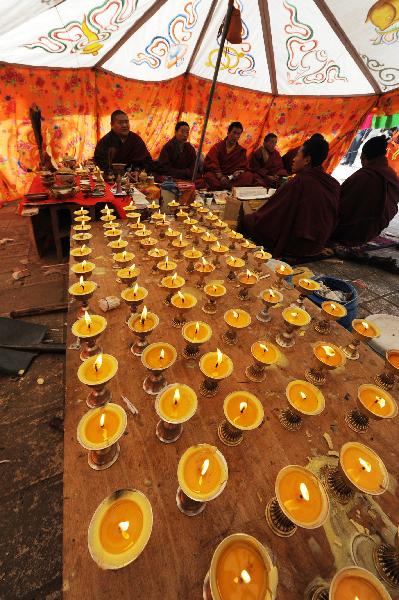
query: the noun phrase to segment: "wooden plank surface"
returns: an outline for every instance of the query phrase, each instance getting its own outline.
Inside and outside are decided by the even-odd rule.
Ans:
[[[277,538],[270,530],[264,518],[265,505],[273,494],[277,472],[288,464],[305,464],[327,454],[328,448],[322,433],[330,433],[336,451],[347,440],[363,441],[380,453],[391,475],[391,488],[371,505],[369,498],[358,495],[352,509],[357,521],[377,531],[390,529],[390,519],[398,518],[398,495],[396,488],[398,421],[372,423],[368,432],[362,435],[352,432],[344,423],[345,411],[354,408],[358,384],[372,381],[372,376],[382,370],[383,360],[367,348],[363,348],[361,361],[348,361],[344,370],[329,376],[325,387],[326,409],[322,415],[307,420],[299,432],[287,432],[279,424],[278,411],[286,406],[285,389],[289,379],[304,378],[304,370],[312,361],[311,344],[320,339],[311,324],[293,348],[283,349],[284,363],[270,369],[265,383],[253,383],[246,380],[243,369],[250,363],[250,345],[258,339],[267,338],[272,342],[282,326],[281,307],[271,311],[272,323],[262,325],[254,316],[262,306],[259,298],[245,303],[237,298],[238,289],[235,283],[227,283],[228,293],[221,301],[216,316],[205,315],[202,311],[202,293],[194,288],[198,275],[187,276],[185,262],[179,262],[178,272],[186,276],[187,289],[193,289],[199,300],[192,312],[192,320],[204,320],[212,326],[214,336],[202,349],[208,351],[220,347],[234,361],[234,372],[213,399],[200,397],[197,414],[185,425],[182,437],[175,444],[162,444],[155,436],[156,416],[153,397],[143,392],[142,383],[146,373],[140,359],[131,354],[129,345],[134,339],[124,322],[128,309],[125,305],[106,314],[108,326],[100,341],[104,351],[116,355],[120,369],[112,383],[113,401],[125,407],[120,394],[130,399],[140,411],[137,417],[128,412],[127,430],[121,441],[121,453],[116,463],[108,470],[97,472],[89,468],[86,453],[76,441],[76,427],[85,410],[87,390],[78,380],[76,373],[80,362],[77,350],[68,350],[65,413],[64,508],[64,594],[69,599],[96,598],[143,598],[147,600],[201,600],[202,584],[215,548],[224,537],[235,532],[245,532],[253,535],[272,549],[279,571],[278,600],[298,600],[311,580],[317,575],[330,579],[338,567],[351,563],[349,541],[342,531],[356,532],[344,510],[332,501],[330,518],[325,527],[312,531],[299,530],[289,539]],[[104,497],[123,487],[137,488],[146,494],[153,506],[154,524],[150,542],[136,562],[116,572],[101,571],[90,557],[87,546],[87,529],[93,512]],[[203,442],[217,445],[228,461],[229,480],[223,493],[198,516],[190,518],[180,513],[175,502],[178,459],[187,447]],[[160,324],[148,341],[170,341],[178,351],[178,360],[167,372],[167,382],[189,383],[198,393],[202,378],[197,362],[187,361],[180,355],[184,345],[181,331],[172,327],[173,308],[161,304],[166,292],[157,286],[158,276],[149,275],[151,263],[143,261],[144,252],[132,238],[125,235],[142,271],[138,282],[149,290],[146,306],[160,316]],[[242,444],[236,447],[226,447],[218,440],[217,427],[223,418],[222,406],[225,395],[236,389],[246,389],[256,394],[264,405],[266,420],[261,428],[247,433]],[[99,313],[97,299],[113,294],[119,295],[124,286],[116,281],[116,272],[99,223],[94,223],[91,244],[96,269],[91,277],[100,285],[91,303],[92,312]],[[241,306],[252,313],[252,326],[240,333],[238,345],[226,346],[219,337],[224,328],[222,316],[225,309]],[[351,335],[335,323],[327,341],[347,345]],[[297,297],[297,291],[284,290],[284,306]],[[68,314],[68,329],[76,317],[76,303],[72,303]],[[272,284],[274,275],[256,285],[257,293]],[[371,506],[378,515],[370,525],[365,522],[370,516],[366,509]],[[320,310],[307,302],[308,311],[316,317]],[[224,268],[213,279],[222,279],[227,275]],[[69,333],[68,344],[74,341]]]

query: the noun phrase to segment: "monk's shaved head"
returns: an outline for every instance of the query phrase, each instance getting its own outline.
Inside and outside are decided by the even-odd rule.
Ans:
[[[323,138],[317,138],[313,137],[303,143],[302,152],[304,157],[310,157],[312,167],[316,167],[321,165],[326,159],[328,155],[329,149],[329,145],[327,141]]]
[[[243,126],[241,122],[236,121],[231,123],[230,124],[228,128],[228,133],[229,133],[234,129],[240,129],[242,133],[243,130]]]
[[[111,123],[114,123],[117,119],[117,118],[121,116],[126,116],[127,118],[127,114],[123,111],[119,109],[118,109],[114,111],[113,112],[111,115]]]
[[[387,137],[383,136],[378,136],[373,138],[372,138],[365,143],[362,149],[362,156],[369,160],[386,155],[388,143]]]

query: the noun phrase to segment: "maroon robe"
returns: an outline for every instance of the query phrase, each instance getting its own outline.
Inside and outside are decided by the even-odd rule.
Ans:
[[[338,220],[340,185],[334,178],[324,172],[322,166],[303,170],[276,191],[270,200],[257,211],[244,217],[244,232],[256,242],[271,251],[274,257],[291,256],[313,256],[320,253],[334,230]]]
[[[120,137],[111,131],[101,138],[95,149],[94,157],[94,161],[97,166],[106,173],[112,170],[112,163],[124,163],[127,167],[144,169],[149,170],[153,169],[153,164],[150,153],[141,137],[135,133],[130,131],[126,140],[122,141]]]
[[[268,153],[268,158],[265,162],[263,148],[262,146],[252,153],[249,161],[249,165],[253,172],[255,172],[262,180],[265,187],[276,187],[276,182],[271,179],[272,176],[278,176],[282,177],[287,176],[287,172],[284,166],[281,156],[277,150]]]
[[[333,240],[350,245],[366,243],[379,235],[388,225],[398,211],[399,193],[399,179],[396,173],[389,165],[386,157],[378,157],[369,162],[367,166],[361,168],[344,181],[341,187],[341,204],[338,224],[333,236]]]
[[[182,145],[179,144],[175,137],[174,137],[165,144],[162,149],[158,161],[158,171],[161,175],[165,175],[173,177],[177,179],[182,179],[191,180],[193,174],[196,158],[196,149],[188,142],[186,142]]]
[[[245,148],[237,144],[231,152],[227,153],[226,140],[223,140],[212,147],[205,158],[204,163],[204,179],[207,186],[210,190],[220,190],[233,187],[243,187],[257,185],[262,185],[256,176],[248,170],[248,163]],[[233,175],[234,171],[243,170],[244,172],[234,179],[230,179],[228,186],[222,184],[215,173],[221,173],[226,177]]]
[[[285,168],[288,173],[288,174],[292,174],[292,169],[293,161],[301,146],[299,146],[287,151],[287,153],[282,156],[282,160]]]

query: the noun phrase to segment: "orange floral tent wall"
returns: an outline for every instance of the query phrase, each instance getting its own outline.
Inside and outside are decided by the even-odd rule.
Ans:
[[[184,76],[162,82],[146,82],[130,80],[109,73],[86,69],[50,69],[3,66],[0,70],[0,200],[5,201],[19,197],[27,191],[39,162],[39,157],[29,116],[29,107],[34,103],[38,104],[42,112],[42,134],[56,160],[67,154],[73,155],[79,160],[92,156],[97,140],[109,130],[110,113],[117,108],[125,110],[129,115],[132,129],[140,133],[146,142],[153,157],[157,157],[162,146],[172,135],[177,120],[183,119],[191,123],[191,143],[198,144],[211,82],[192,75]],[[268,131],[278,133],[280,150],[284,151],[299,144],[310,134],[316,131],[323,133],[330,142],[331,150],[327,168],[331,171],[339,162],[364,118],[378,102],[378,96],[359,96],[351,98],[331,97],[303,97],[279,96],[218,84],[206,137],[204,151],[208,150],[211,144],[224,137],[229,122],[238,119],[244,123],[243,145],[250,151],[257,146]]]

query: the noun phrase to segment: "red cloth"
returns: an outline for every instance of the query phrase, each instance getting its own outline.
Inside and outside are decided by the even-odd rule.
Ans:
[[[272,176],[278,176],[282,177],[287,176],[287,172],[284,166],[280,153],[275,149],[272,153],[268,153],[268,157],[265,162],[263,147],[261,147],[254,151],[250,157],[249,164],[250,168],[261,178],[264,186],[269,187],[276,187],[276,182],[271,179]]]
[[[282,157],[283,164],[288,173],[288,174],[292,174],[292,167],[293,161],[301,146],[299,146],[290,150],[285,154]]]
[[[206,156],[204,162],[204,179],[209,189],[214,190],[219,190],[234,187],[261,185],[257,177],[248,170],[248,163],[245,148],[237,144],[231,152],[227,152],[226,143],[225,139],[212,147]],[[230,180],[228,187],[221,183],[216,174],[222,174],[226,177],[232,175],[239,170],[245,171],[234,179]]]
[[[125,163],[126,167],[137,168],[143,168],[149,171],[153,168],[153,163],[149,152],[144,142],[140,136],[134,132],[130,131],[126,140],[122,142],[121,138],[111,130],[99,140],[96,146],[94,156],[94,161],[97,166],[105,172],[109,172],[112,168],[112,163]]]
[[[302,170],[295,177],[279,188],[269,201],[254,213],[244,217],[244,229],[246,234],[272,252],[274,257],[291,256],[313,256],[320,253],[333,232],[338,220],[340,185],[334,178],[329,175],[320,167]]]
[[[98,198],[85,198],[80,190],[73,198],[69,198],[64,201],[51,198],[44,200],[33,201],[25,197],[19,204],[19,214],[21,214],[25,204],[27,203],[30,205],[36,204],[41,206],[43,205],[58,204],[63,202],[68,203],[74,203],[83,206],[93,206],[100,202],[110,204],[114,207],[118,214],[118,218],[125,218],[126,215],[123,207],[130,203],[131,198],[125,197],[115,197],[110,190],[110,185],[106,183],[105,196]],[[28,193],[32,194],[41,193],[48,193],[48,189],[43,186],[40,176],[35,176]]]
[[[191,180],[193,174],[196,158],[196,150],[189,142],[185,142],[182,147],[179,144],[175,137],[174,137],[165,144],[162,149],[158,161],[158,172],[162,175],[170,176],[177,179]]]
[[[363,167],[351,175],[341,186],[341,205],[338,225],[333,235],[334,240],[345,244],[352,245],[366,243],[380,234],[382,230],[386,228],[398,211],[399,193],[399,178],[393,169],[389,167],[386,157],[379,157],[369,162],[368,167]]]

